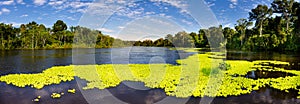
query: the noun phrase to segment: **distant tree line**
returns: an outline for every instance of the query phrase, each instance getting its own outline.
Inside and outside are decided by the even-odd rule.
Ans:
[[[68,27],[63,21],[59,20],[50,28],[46,28],[43,24],[39,24],[33,21],[27,24],[22,24],[19,28],[11,26],[13,24],[8,24],[0,23],[0,49],[42,49],[63,48],[82,47],[110,48],[113,47],[139,46],[172,47],[190,47],[205,48],[214,47],[212,48],[221,47],[226,47],[227,49],[240,50],[248,50],[252,51],[263,50],[286,51],[300,51],[300,3],[293,0],[274,0],[269,8],[267,5],[258,5],[249,12],[249,18],[245,18],[239,19],[233,28],[220,26],[207,29],[201,29],[197,32],[188,33],[183,31],[173,35],[169,34],[162,38],[155,40],[131,41],[126,41],[118,39],[102,34],[100,31],[78,26],[74,27],[75,26]]]
[[[212,27],[208,29],[201,29],[196,33],[190,33],[178,32],[175,36],[169,35],[164,38],[171,42],[163,42],[167,44],[153,44],[156,43],[162,43],[163,39],[159,39],[152,42],[149,40],[141,42],[140,41],[134,45],[147,46],[173,46],[169,43],[178,44],[174,46],[188,46],[186,45],[179,45],[178,41],[188,42],[183,39],[189,39],[191,45],[199,48],[218,47],[226,47],[227,49],[240,50],[247,50],[254,51],[263,50],[286,51],[300,51],[300,3],[293,0],[274,0],[269,8],[267,5],[258,5],[249,12],[249,16],[247,19],[243,18],[238,20],[234,27],[234,28],[227,27],[223,28],[222,26],[216,27]],[[221,31],[223,35],[223,38],[219,35]]]
[[[120,44],[115,44],[115,46],[124,46],[128,44],[133,44],[133,42],[123,41],[119,39],[115,39],[107,35],[102,34],[101,31],[96,30],[92,30],[88,28],[78,26],[74,27],[72,26],[68,29],[67,25],[61,20],[59,20],[51,27],[53,28],[46,28],[43,24],[39,24],[35,22],[34,21],[27,24],[21,24],[19,28],[13,27],[12,24],[8,24],[0,23],[0,49],[42,49],[65,48],[72,48],[73,43],[77,43],[75,47],[88,47],[105,48],[111,48],[113,43],[118,43]],[[91,45],[93,41],[97,44],[95,44]],[[73,42],[76,41],[77,39],[77,42]]]

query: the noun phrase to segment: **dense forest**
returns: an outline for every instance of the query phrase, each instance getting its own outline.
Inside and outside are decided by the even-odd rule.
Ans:
[[[0,23],[0,49],[6,50],[7,49],[45,49],[62,48],[83,47],[109,48],[113,47],[138,46],[177,47],[195,47],[199,48],[220,47],[226,47],[227,49],[256,51],[261,50],[286,51],[300,51],[300,3],[293,0],[274,0],[269,8],[267,5],[258,5],[249,12],[248,18],[239,19],[233,28],[220,26],[218,27],[212,27],[208,29],[201,29],[197,32],[188,33],[183,31],[173,35],[169,34],[162,38],[156,40],[130,41],[125,41],[102,34],[101,31],[91,29],[79,26],[71,26],[69,27],[61,20],[56,21],[51,28],[46,28],[43,24],[39,24],[33,21],[27,24],[23,24],[18,27],[13,27],[12,24],[8,24]]]

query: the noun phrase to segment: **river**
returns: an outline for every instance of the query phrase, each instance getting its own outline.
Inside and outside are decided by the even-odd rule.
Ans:
[[[191,53],[174,50],[169,50],[168,48],[150,47],[129,47],[125,48],[94,49],[73,49],[45,50],[18,50],[0,51],[0,75],[5,75],[15,73],[38,73],[48,68],[55,66],[60,66],[76,64],[128,64],[132,63],[137,64],[160,63],[164,63],[176,65],[176,60],[185,58],[196,53]],[[138,104],[159,102],[167,98],[167,97],[161,89],[153,89],[139,90],[128,87],[126,84],[131,83],[138,85],[143,85],[139,82],[125,82],[114,88],[110,88],[106,90],[100,90],[96,89],[84,91],[80,89],[86,82],[76,77],[74,81],[66,82],[56,85],[47,86],[40,90],[28,87],[20,88],[10,85],[4,83],[0,83],[0,104],[30,104],[37,103],[30,101],[39,95],[42,97],[40,103],[51,103],[56,104],[60,103],[73,104],[96,103],[110,103],[110,101],[117,100],[113,103],[127,102],[125,103]],[[296,98],[297,96],[297,91],[291,91],[288,93],[267,87],[266,88],[262,88],[249,94],[239,96],[221,97],[214,98],[212,103],[217,104],[237,104],[241,103],[245,104],[248,103],[250,104],[255,103],[259,104],[266,103],[274,104],[275,103],[286,103],[291,104],[296,103],[300,103],[300,100]],[[285,67],[287,69],[300,70],[300,54],[294,53],[259,52],[228,51],[227,54],[227,60],[246,60],[250,61],[259,60],[274,60],[290,62],[291,66]],[[184,99],[172,97],[168,97],[170,99],[175,100],[182,100],[176,103],[199,104],[201,98],[196,98],[192,97]],[[59,99],[53,99],[49,96],[54,92],[65,92],[65,94]],[[75,88],[77,92],[74,94],[66,93],[66,90],[71,88]],[[110,93],[111,96],[100,96],[104,93]]]

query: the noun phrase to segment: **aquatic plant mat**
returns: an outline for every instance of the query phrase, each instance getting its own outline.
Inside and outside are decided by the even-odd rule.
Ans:
[[[164,89],[165,93],[170,96],[174,96],[183,98],[191,96],[198,97],[208,96],[213,97],[217,96],[221,97],[234,96],[251,93],[253,91],[263,87],[269,86],[273,88],[288,92],[290,90],[297,90],[300,96],[300,71],[292,70],[287,70],[274,66],[289,65],[289,63],[285,62],[265,60],[249,62],[241,60],[237,61],[229,60],[223,61],[224,57],[222,53],[214,53],[210,52],[203,54],[196,54],[185,59],[177,61],[179,65],[161,64],[115,64],[93,65],[81,65],[57,66],[47,69],[41,73],[33,74],[11,74],[0,77],[0,81],[19,87],[24,87],[29,86],[37,89],[41,89],[45,86],[73,80],[75,76],[76,76],[87,81],[87,85],[83,89],[87,90],[95,88],[102,89],[118,86],[123,81],[139,81],[144,83],[148,88],[159,88]],[[258,78],[254,79],[250,77],[252,72],[257,72],[261,71],[261,74],[272,74],[272,72],[280,72],[289,73],[285,76],[281,76],[274,78]],[[255,74],[251,75],[255,77]]]

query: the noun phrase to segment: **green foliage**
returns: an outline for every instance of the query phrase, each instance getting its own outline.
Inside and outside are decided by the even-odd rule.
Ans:
[[[62,82],[66,82],[69,81],[74,80],[74,72],[72,66],[64,66],[66,67],[61,66],[59,67],[53,67],[46,70],[41,73],[33,74],[11,74],[3,76],[0,77],[0,81],[2,82],[6,82],[7,84],[11,84],[16,86],[19,87],[23,87],[30,86],[34,88],[40,89],[47,85],[58,84]]]

